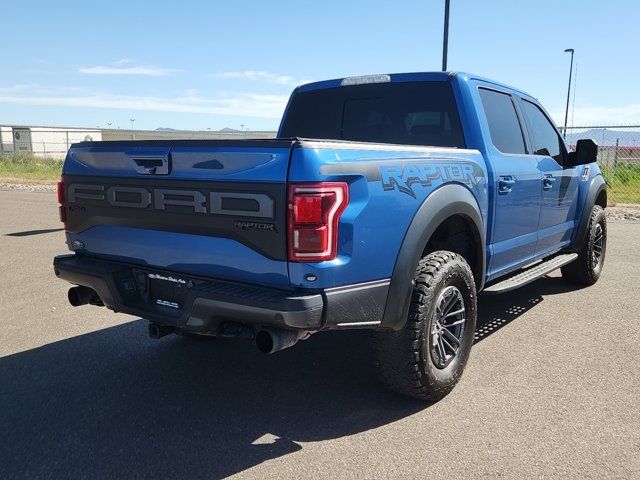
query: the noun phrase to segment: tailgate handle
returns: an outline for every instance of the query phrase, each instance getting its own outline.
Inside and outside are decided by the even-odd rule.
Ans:
[[[137,156],[132,158],[135,168],[138,173],[149,175],[167,175],[169,172],[169,165],[168,156]]]

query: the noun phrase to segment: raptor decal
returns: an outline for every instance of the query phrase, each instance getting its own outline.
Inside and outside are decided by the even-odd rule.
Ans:
[[[442,182],[453,181],[457,181],[471,185],[475,185],[477,182],[472,164],[466,163],[436,164],[430,162],[405,162],[404,164],[380,166],[381,181],[384,190],[392,190],[396,189],[415,198],[416,196],[412,188],[414,184],[419,184],[423,186],[431,186],[434,180],[439,180]]]

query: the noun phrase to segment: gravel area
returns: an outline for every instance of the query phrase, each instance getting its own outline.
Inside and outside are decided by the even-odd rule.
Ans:
[[[56,191],[57,186],[53,183],[17,183],[1,182],[0,180],[0,190],[9,190],[32,191]]]
[[[640,222],[640,205],[634,205],[618,204],[620,205],[611,206],[606,208],[607,219],[612,220],[627,221]]]

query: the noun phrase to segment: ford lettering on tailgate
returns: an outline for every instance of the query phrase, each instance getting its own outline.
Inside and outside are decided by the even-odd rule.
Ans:
[[[148,230],[225,238],[237,241],[271,259],[283,260],[286,256],[285,228],[286,224],[286,184],[277,182],[267,183],[235,182],[231,185],[225,182],[160,178],[154,176],[147,180],[112,177],[93,178],[85,176],[65,175],[63,180],[67,226],[67,231],[78,235],[95,227],[135,228]]]
[[[197,213],[267,218],[274,219],[274,200],[266,194],[258,193],[211,192],[205,195],[202,191],[181,189],[164,189],[124,186],[111,186],[106,189],[104,185],[88,184],[73,184],[68,187],[67,195],[69,204],[78,203],[82,200],[89,200],[105,202],[114,207],[123,207],[127,208],[165,210],[173,206],[186,207],[189,213]]]

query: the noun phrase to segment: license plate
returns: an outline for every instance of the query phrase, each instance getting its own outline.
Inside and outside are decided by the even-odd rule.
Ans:
[[[151,302],[160,306],[172,308],[177,310],[182,309],[186,295],[187,287],[187,280],[168,274],[165,275],[152,273],[148,274],[149,284],[149,297]]]

